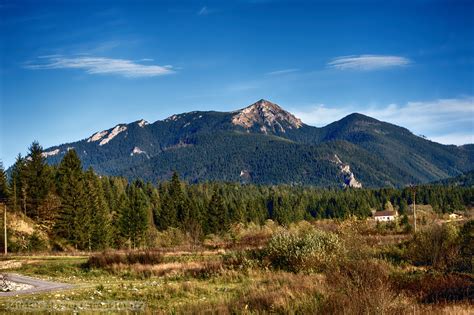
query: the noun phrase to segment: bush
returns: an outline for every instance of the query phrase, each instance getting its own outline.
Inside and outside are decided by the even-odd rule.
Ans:
[[[407,258],[412,264],[417,265],[431,266],[435,269],[442,270],[447,270],[455,267],[459,262],[460,257],[459,250],[460,248],[459,229],[455,226],[451,224],[446,224],[441,226],[435,225],[416,234],[413,239],[408,245],[407,252],[406,251]]]
[[[397,308],[396,295],[390,283],[389,279],[390,269],[388,264],[384,262],[370,259],[371,260],[351,260],[343,261],[336,267],[330,269],[327,273],[328,294],[322,310],[322,314],[378,314],[404,312]]]
[[[44,251],[48,249],[47,241],[43,238],[40,235],[40,234],[35,231],[34,233],[29,236],[28,241],[28,251],[31,252],[35,252]]]
[[[343,252],[343,245],[339,237],[334,233],[311,229],[303,233],[283,231],[276,234],[271,238],[267,246],[264,250],[264,257],[269,260],[270,264],[274,267],[293,272],[306,271],[319,271],[323,270],[340,256]]]
[[[474,273],[474,220],[470,220],[461,228],[460,233],[460,258],[459,263],[456,270]]]
[[[141,252],[131,251],[133,252],[128,252],[126,255],[126,260],[128,264],[137,264],[135,263],[144,264],[149,264],[147,265],[157,264],[161,263],[163,261],[163,257],[160,252],[146,251]]]
[[[180,246],[189,243],[190,240],[180,229],[171,227],[163,231],[159,232],[155,235],[155,239],[152,246],[159,248],[164,247],[169,247]]]
[[[269,220],[263,226],[252,222],[247,224],[238,223],[238,224],[231,225],[230,230],[229,236],[232,242],[230,245],[234,248],[254,248],[262,246],[267,243],[270,238],[275,232],[276,230],[282,228],[273,222],[274,221]]]
[[[379,257],[393,264],[400,265],[405,265],[407,264],[406,259],[406,245],[402,243],[403,244],[393,244],[387,245],[382,248],[379,253]]]
[[[160,252],[144,251],[133,251],[125,253],[117,253],[105,252],[98,254],[91,255],[86,263],[86,267],[105,268],[109,267],[115,264],[124,264],[128,265],[137,264],[142,264],[147,265],[158,264],[163,261],[163,257]]]
[[[392,281],[399,291],[405,292],[407,295],[414,296],[422,303],[437,303],[459,301],[470,301],[474,300],[474,279],[472,275],[460,274],[453,273],[449,274],[435,273],[421,273],[404,274],[402,273],[394,275]]]
[[[48,241],[46,237],[42,236],[39,232],[35,231],[32,234],[18,233],[13,234],[10,230],[8,236],[9,234],[8,243],[8,248],[9,252],[14,253],[36,252],[47,251],[49,247]]]
[[[262,267],[261,265],[263,254],[261,250],[241,250],[229,252],[223,255],[223,265],[227,268],[233,270],[244,270],[251,269],[257,267]]]

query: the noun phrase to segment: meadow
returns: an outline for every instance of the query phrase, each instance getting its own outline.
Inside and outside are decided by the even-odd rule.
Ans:
[[[472,259],[474,224],[472,220],[447,221],[447,220],[426,221],[415,235],[398,223],[378,224],[371,220],[359,220],[354,218],[342,221],[331,220],[303,221],[282,226],[270,220],[263,224],[235,224],[223,235],[209,235],[199,243],[177,229],[164,230],[157,236],[160,246],[144,250],[114,250],[98,252],[42,253],[9,256],[1,261],[4,271],[75,285],[72,289],[29,295],[19,295],[13,298],[0,298],[0,311],[24,313],[20,306],[28,305],[36,312],[48,313],[66,311],[95,312],[102,311],[115,312],[119,311],[155,313],[196,313],[249,314],[286,313],[337,314],[444,314],[448,313],[473,314],[474,282]]]

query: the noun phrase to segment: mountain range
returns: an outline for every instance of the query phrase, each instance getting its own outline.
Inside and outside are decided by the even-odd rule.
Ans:
[[[306,125],[299,119],[276,104],[263,99],[243,109],[231,112],[197,111],[175,115],[152,123],[142,120],[127,124],[119,124],[112,128],[94,133],[89,138],[48,148],[43,153],[49,163],[57,164],[68,150],[75,149],[86,168],[90,166],[99,174],[116,175],[153,181],[168,179],[175,170],[188,182],[200,182],[213,180],[263,184],[300,184],[330,187],[398,187],[413,183],[424,183],[444,179],[474,169],[474,144],[459,146],[439,144],[415,135],[407,129],[360,114],[355,113],[321,128]]]

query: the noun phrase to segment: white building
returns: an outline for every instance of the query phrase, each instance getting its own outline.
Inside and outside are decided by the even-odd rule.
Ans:
[[[386,211],[378,211],[373,214],[375,220],[378,221],[384,222],[393,221],[398,217],[398,212],[396,211],[384,210]]]

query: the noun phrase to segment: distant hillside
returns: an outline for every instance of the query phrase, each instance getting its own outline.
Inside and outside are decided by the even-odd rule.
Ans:
[[[277,105],[265,100],[261,100],[243,109],[232,112],[197,111],[171,116],[164,120],[150,124],[143,120],[127,124],[120,124],[110,129],[98,132],[86,139],[49,148],[44,153],[49,163],[57,164],[68,150],[74,148],[78,153],[85,167],[91,166],[100,174],[117,175],[154,181],[169,178],[175,169],[187,180],[193,182],[213,180],[271,184],[306,184],[339,187],[344,186],[361,187],[402,186],[412,183],[425,183],[459,175],[474,168],[474,150],[472,145],[458,146],[442,145],[414,135],[407,129],[359,114],[353,114],[321,128],[309,126]]]
[[[464,187],[474,187],[474,171],[470,171],[465,173],[464,173],[455,177],[449,178],[435,182],[435,184]]]

